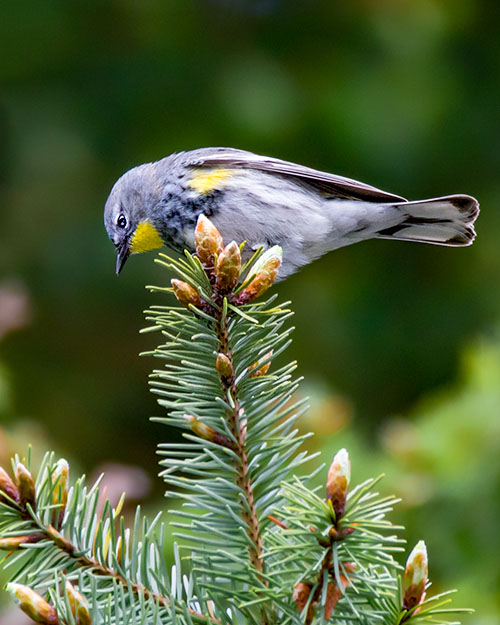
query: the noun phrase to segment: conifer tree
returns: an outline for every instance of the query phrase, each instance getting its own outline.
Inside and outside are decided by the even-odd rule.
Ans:
[[[243,245],[224,241],[209,220],[201,216],[196,227],[196,254],[174,259],[161,254],[157,261],[175,275],[169,288],[150,287],[177,302],[150,307],[147,331],[159,331],[162,343],[151,353],[161,364],[151,375],[151,386],[166,414],[158,420],[183,431],[184,441],[159,444],[167,500],[181,500],[168,522],[175,527],[180,546],[174,545],[175,566],[166,567],[166,532],[162,514],[149,521],[137,508],[134,525],[127,528],[120,513],[123,501],[113,510],[108,501],[98,513],[99,481],[90,487],[83,476],[71,482],[68,463],[49,452],[36,471],[30,459],[13,458],[11,474],[0,468],[0,549],[5,550],[4,566],[13,572],[7,588],[33,622],[45,625],[318,625],[327,622],[337,625],[447,624],[460,611],[449,608],[449,593],[434,595],[429,591],[427,552],[422,540],[411,552],[404,568],[397,557],[405,549],[400,530],[386,518],[398,500],[376,494],[377,478],[352,486],[348,452],[341,448],[324,474],[322,488],[311,487],[311,477],[323,468],[315,469],[294,424],[306,407],[293,399],[297,384],[294,362],[282,365],[278,358],[290,343],[289,304],[277,304],[274,296],[261,300],[278,275],[282,252],[277,246],[241,262]]]

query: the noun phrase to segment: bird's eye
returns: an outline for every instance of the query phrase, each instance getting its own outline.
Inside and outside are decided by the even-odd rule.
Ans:
[[[116,222],[118,227],[123,229],[124,228],[127,226],[127,221],[126,217],[122,214],[121,213],[118,217],[117,222]]]

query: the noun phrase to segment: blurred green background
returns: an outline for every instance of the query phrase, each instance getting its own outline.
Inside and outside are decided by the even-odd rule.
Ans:
[[[115,255],[102,224],[103,205],[115,178],[132,166],[180,150],[223,144],[276,156],[359,179],[412,199],[461,192],[478,196],[482,206],[476,245],[462,250],[386,241],[365,242],[330,254],[279,286],[280,297],[294,300],[296,332],[288,357],[298,359],[313,406],[303,425],[322,434],[311,444],[324,449],[326,462],[339,447],[347,445],[352,456],[354,481],[385,471],[384,489],[405,499],[393,520],[407,524],[409,542],[424,538],[430,549],[431,575],[437,589],[460,587],[457,604],[473,606],[477,613],[463,621],[475,625],[499,623],[500,606],[500,292],[498,287],[500,271],[500,60],[498,6],[482,0],[353,0],[349,2],[274,0],[23,0],[3,4],[0,27],[0,457],[4,465],[10,453],[34,442],[37,454],[51,448],[71,459],[73,471],[93,472],[109,462],[139,499],[146,496],[148,475],[152,484],[151,507],[162,505],[154,451],[156,443],[170,434],[164,427],[147,422],[159,410],[147,390],[147,374],[154,364],[137,353],[152,346],[152,337],[137,334],[143,323],[142,310],[154,301],[143,285],[167,281],[151,255],[133,258],[118,280],[114,274]]]

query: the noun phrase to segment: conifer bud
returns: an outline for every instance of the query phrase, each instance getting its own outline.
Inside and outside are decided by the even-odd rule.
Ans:
[[[341,449],[334,457],[328,473],[327,484],[327,500],[331,501],[337,520],[342,517],[345,511],[345,507],[351,472],[350,462],[348,453],[345,449]]]
[[[202,300],[197,291],[194,287],[187,283],[183,281],[176,279],[172,279],[171,284],[175,296],[180,303],[188,308],[190,304],[198,307],[202,305]]]
[[[305,607],[309,599],[312,587],[309,583],[303,582],[298,582],[294,587],[292,598],[295,602],[297,607],[298,612],[301,613]]]
[[[258,377],[266,375],[271,365],[271,361],[270,359],[273,354],[272,350],[261,356],[263,357],[249,367],[249,370],[253,372],[250,377]],[[260,367],[260,363],[268,359],[270,360]]]
[[[9,583],[6,587],[7,591],[11,594],[24,612],[36,623],[43,625],[59,625],[59,621],[55,609],[38,594],[29,587],[14,583]]]
[[[13,481],[4,469],[0,467],[0,492],[5,494],[11,499],[17,503],[20,503],[20,497],[19,492]]]
[[[241,253],[238,245],[233,241],[224,248],[218,257],[216,269],[216,283],[219,291],[226,293],[230,292],[237,286],[241,267]]]
[[[52,473],[52,482],[54,486],[53,497],[53,503],[55,506],[59,506],[60,511],[64,512],[67,503],[69,475],[69,463],[64,459],[60,459],[56,464]]]
[[[333,613],[335,607],[342,595],[342,591],[335,581],[330,581],[327,586],[326,599],[324,607],[324,619],[329,620]]]
[[[36,495],[35,484],[32,475],[22,462],[18,462],[16,468],[16,473],[15,477],[20,497],[20,502],[24,507],[28,504],[35,508],[36,502]]]
[[[69,581],[66,581],[66,589],[71,611],[76,621],[77,625],[91,625],[91,618],[88,604],[84,597],[79,593]]]
[[[190,415],[183,415],[190,428],[196,435],[204,439],[232,449],[234,446],[230,440],[225,436],[195,417]]]
[[[202,263],[209,266],[213,266],[215,255],[220,253],[223,246],[223,240],[221,235],[217,229],[208,218],[201,214],[198,218],[195,230],[195,237],[196,251]]]
[[[236,304],[245,304],[253,301],[264,293],[274,282],[282,261],[282,251],[279,246],[275,246],[267,251],[257,262],[254,268],[255,276],[251,281],[239,294],[236,299]]]
[[[410,554],[407,561],[403,581],[403,608],[410,609],[420,604],[425,599],[425,588],[428,578],[428,563],[426,546],[424,541],[419,541]]]
[[[227,355],[222,353],[218,353],[216,361],[216,369],[218,373],[223,380],[230,380],[233,376],[233,369],[231,361]]]
[[[336,605],[342,596],[343,592],[351,583],[348,577],[341,573],[340,576],[340,586],[335,579],[335,581],[330,581],[327,586],[326,599],[324,609],[324,616],[325,620],[330,620]],[[355,564],[348,562],[342,562],[344,570],[350,573],[355,570]]]

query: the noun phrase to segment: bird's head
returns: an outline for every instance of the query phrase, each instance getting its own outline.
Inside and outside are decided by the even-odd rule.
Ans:
[[[163,247],[163,241],[155,219],[153,209],[157,202],[161,191],[152,164],[145,164],[128,171],[114,185],[105,205],[104,218],[105,226],[109,237],[116,247],[117,253],[116,274],[120,273],[129,255],[157,249]]]

